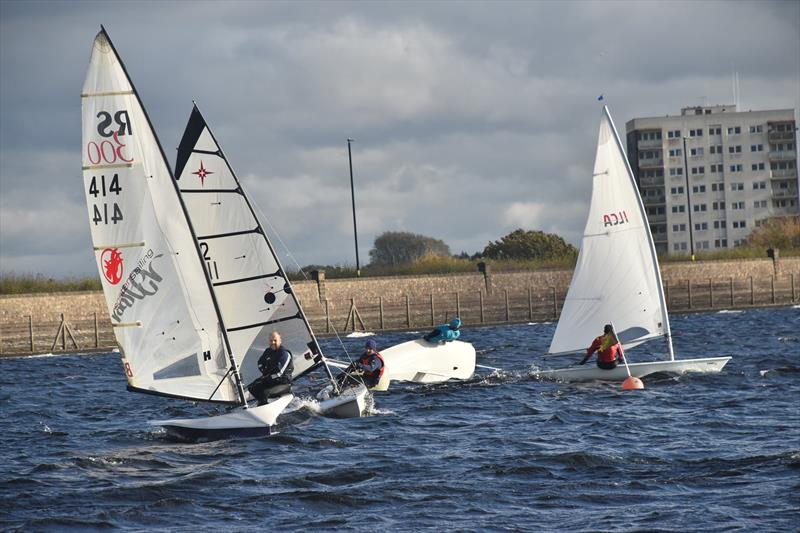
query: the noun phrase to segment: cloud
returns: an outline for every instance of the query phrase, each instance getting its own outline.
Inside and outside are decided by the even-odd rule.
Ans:
[[[374,238],[385,230],[406,230],[443,239],[454,251],[474,252],[519,226],[558,233],[576,245],[584,225],[600,110],[596,96],[604,92],[621,135],[630,118],[679,113],[682,106],[732,102],[732,73],[739,72],[743,109],[800,108],[800,4],[794,2],[343,2],[294,3],[265,2],[185,3],[35,2],[4,1],[0,11],[0,268],[59,274],[68,271],[95,275],[80,173],[80,91],[93,38],[101,22],[106,25],[151,118],[170,162],[195,98],[238,174],[298,263],[355,263],[346,138],[352,138],[360,258],[365,261]]]

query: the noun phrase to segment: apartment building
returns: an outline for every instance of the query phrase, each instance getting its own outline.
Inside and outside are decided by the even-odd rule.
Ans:
[[[659,253],[689,254],[693,245],[695,252],[731,248],[741,244],[767,217],[800,214],[800,202],[798,197],[797,132],[793,109],[739,112],[735,105],[684,107],[679,116],[636,118],[626,123],[627,152],[647,213],[656,248]]]

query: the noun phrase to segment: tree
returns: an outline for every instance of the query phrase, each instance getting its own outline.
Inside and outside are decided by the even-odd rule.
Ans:
[[[754,229],[747,241],[747,245],[752,247],[767,248],[790,249],[800,249],[800,216],[776,216],[764,220],[758,228]]]
[[[413,263],[421,258],[433,255],[442,256],[450,256],[450,247],[441,240],[417,234],[406,232],[384,232],[375,239],[373,248],[369,253],[371,261],[371,265],[390,266]]]
[[[555,259],[567,256],[574,256],[578,253],[575,247],[567,243],[558,235],[545,233],[541,231],[527,231],[518,229],[503,237],[498,241],[490,242],[483,251],[483,256],[493,259],[511,259],[520,260],[543,259]]]

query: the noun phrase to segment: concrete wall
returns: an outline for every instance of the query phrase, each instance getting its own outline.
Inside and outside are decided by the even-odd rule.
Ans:
[[[549,270],[514,272],[493,272],[490,268],[483,272],[453,274],[362,278],[310,281],[294,283],[294,288],[313,327],[319,333],[357,329],[381,329],[422,328],[444,321],[457,312],[469,323],[511,322],[539,318],[553,319],[557,316],[572,275],[571,270]],[[776,262],[771,259],[668,263],[662,264],[662,275],[667,291],[668,306],[674,310],[794,303],[800,293],[800,258],[781,258]],[[102,292],[71,292],[65,293],[17,295],[0,295],[0,352],[30,351],[31,329],[37,351],[49,351],[55,340],[56,348],[72,345],[68,334],[72,332],[81,348],[113,345],[113,335]],[[56,340],[63,312],[70,330]]]

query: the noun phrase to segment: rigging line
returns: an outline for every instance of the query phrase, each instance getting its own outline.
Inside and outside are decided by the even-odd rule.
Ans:
[[[229,367],[227,371],[207,400],[211,401],[211,400],[219,388],[222,384],[227,378],[232,371],[234,367]]]
[[[305,281],[309,281],[309,278],[289,249],[274,226],[272,225],[270,220],[262,212],[258,203],[253,202],[253,206],[258,215],[267,225],[280,244],[283,248],[287,255],[297,268]],[[343,342],[335,325],[331,321],[330,324],[337,339],[348,360],[352,363],[354,362],[349,352]],[[244,191],[245,187],[243,182],[240,182],[240,186]]]

